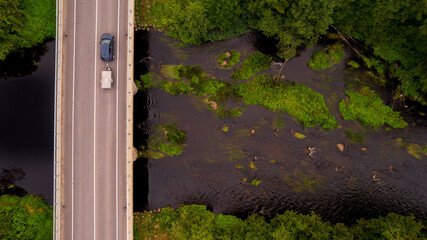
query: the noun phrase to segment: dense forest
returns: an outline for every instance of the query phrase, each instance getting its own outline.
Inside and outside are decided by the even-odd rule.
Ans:
[[[355,239],[423,239],[427,237],[423,223],[415,220],[414,217],[390,214],[386,216],[368,220],[360,219],[357,223],[350,227],[340,223],[334,224],[324,221],[317,215],[313,213],[305,215],[291,211],[287,211],[282,214],[278,214],[268,222],[264,217],[254,214],[243,220],[233,216],[220,214],[216,215],[209,211],[206,206],[198,205],[187,205],[174,210],[170,208],[166,208],[140,213],[135,213],[134,220],[134,239],[202,239],[206,240],[215,239],[312,239],[318,240],[323,239],[327,240],[334,239],[350,240]]]
[[[341,0],[332,1],[322,0],[287,1],[271,0],[251,1],[241,0],[161,0],[157,1],[144,1],[136,4],[136,10],[137,28],[142,29],[150,27],[166,32],[170,37],[179,39],[188,44],[200,44],[204,42],[228,39],[250,31],[262,34],[277,41],[277,56],[286,61],[295,56],[299,49],[311,46],[319,41],[325,34],[332,33],[338,34],[348,46],[352,48],[362,64],[373,71],[378,79],[386,80],[388,87],[393,90],[394,100],[403,101],[405,96],[426,105],[427,82],[426,67],[427,46],[426,42],[427,30],[427,22],[425,18],[427,11],[427,5],[425,1],[410,0],[406,1],[370,0],[353,1]]]
[[[55,0],[0,0],[0,61],[3,61],[9,53],[25,48],[33,47],[41,43],[47,39],[55,37]]]

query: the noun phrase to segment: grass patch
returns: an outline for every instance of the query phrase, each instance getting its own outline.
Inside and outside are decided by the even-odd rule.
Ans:
[[[237,85],[237,91],[247,105],[260,105],[272,110],[278,110],[285,111],[294,117],[308,127],[313,127],[318,124],[325,129],[334,129],[337,125],[336,119],[330,114],[325,104],[324,97],[320,94],[301,84],[277,82],[265,75],[256,76],[252,81]]]
[[[270,63],[271,59],[269,56],[265,55],[258,51],[253,54],[247,57],[240,68],[237,69],[236,68],[231,77],[231,79],[235,81],[240,80],[245,80],[250,78],[255,75],[258,71],[265,70],[266,70],[270,67]]]
[[[354,142],[361,143],[363,143],[363,138],[364,138],[362,134],[350,131],[351,130],[345,130],[345,132],[344,132],[347,138]]]
[[[358,121],[362,124],[368,126],[376,128],[382,126],[386,124],[394,128],[403,128],[407,126],[407,123],[400,117],[400,113],[395,111],[391,108],[383,104],[379,96],[376,95],[375,92],[366,87],[361,89],[357,92],[351,91],[345,91],[345,94],[349,97],[345,100],[341,100],[339,104],[339,109],[342,115],[345,120],[351,120]]]
[[[175,156],[181,154],[185,145],[186,137],[186,132],[183,130],[178,128],[176,123],[169,123],[171,124],[166,124],[155,126],[152,131],[148,143],[148,147],[142,147],[142,150],[138,152],[138,157],[152,158],[157,159],[164,157],[166,155],[171,156]]]
[[[233,50],[229,52],[226,52],[220,55],[217,60],[218,62],[221,66],[221,68],[226,69],[230,69],[240,61],[241,55],[240,53],[234,50]]]
[[[311,59],[309,60],[308,65],[311,69],[318,71],[324,70],[324,69],[332,67],[335,64],[341,63],[341,59],[344,55],[343,46],[342,44],[338,42],[338,43],[331,45],[326,48],[326,52],[321,50],[318,50],[314,52]]]

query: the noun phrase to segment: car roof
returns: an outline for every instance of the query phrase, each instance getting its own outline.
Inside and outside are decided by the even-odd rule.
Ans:
[[[103,45],[101,45],[101,57],[105,59],[109,59],[110,58],[109,53],[109,45],[105,44]]]
[[[109,33],[105,33],[101,36],[101,40],[104,39],[112,39],[113,37],[113,35]]]

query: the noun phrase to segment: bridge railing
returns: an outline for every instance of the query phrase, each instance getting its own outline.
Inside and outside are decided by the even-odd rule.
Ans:
[[[61,80],[62,71],[61,66],[62,62],[62,18],[63,0],[56,0],[56,33],[55,56],[55,85],[54,108],[54,146],[53,153],[54,165],[53,167],[54,171],[53,178],[54,176],[53,193],[53,214],[54,218],[53,231],[53,239],[60,239],[61,229],[61,209],[61,194],[60,189],[61,180],[60,176],[62,163],[61,152],[61,141],[62,135],[61,131],[62,111],[61,107],[62,91]]]

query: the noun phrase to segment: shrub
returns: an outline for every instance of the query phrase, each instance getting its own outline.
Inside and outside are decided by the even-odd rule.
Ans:
[[[384,239],[388,240],[407,239],[421,239],[421,231],[424,227],[421,222],[417,222],[413,216],[404,216],[393,213],[389,213],[386,217],[381,217],[374,219],[367,220],[363,219],[357,221],[357,224],[352,227],[351,231],[356,239]]]
[[[0,198],[0,239],[17,239],[40,240],[51,239],[53,235],[53,224],[52,207],[39,197],[36,197],[32,195],[21,197],[6,195],[2,195]]]
[[[353,120],[358,121],[364,125],[369,126],[376,128],[385,124],[387,124],[394,128],[403,128],[407,126],[407,122],[403,121],[398,112],[393,111],[391,108],[383,104],[381,99],[373,91],[368,88],[364,88],[357,92],[349,91],[345,91],[345,94],[349,97],[345,100],[341,100],[339,104],[339,109],[342,115],[345,120]]]

